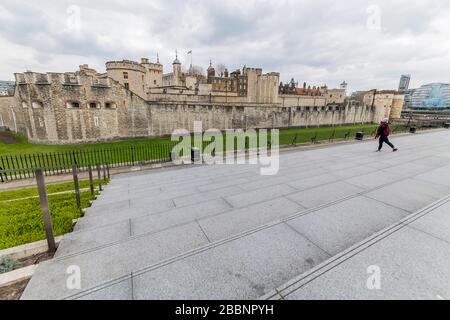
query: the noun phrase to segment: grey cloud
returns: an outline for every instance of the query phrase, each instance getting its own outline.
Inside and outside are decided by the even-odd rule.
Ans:
[[[210,57],[216,63],[223,63],[232,69],[245,65],[262,67],[268,71],[281,71],[283,81],[295,77],[300,82],[307,81],[334,86],[346,79],[353,89],[365,89],[375,87],[392,88],[396,86],[401,73],[413,72],[413,82],[444,81],[445,75],[450,73],[447,53],[450,48],[448,41],[450,31],[443,28],[437,30],[433,24],[439,18],[444,20],[450,17],[450,5],[444,0],[433,0],[417,2],[405,1],[376,1],[362,0],[332,1],[292,0],[202,1],[198,0],[110,1],[58,1],[42,0],[38,2],[4,0],[1,5],[8,13],[0,23],[0,40],[23,46],[33,53],[35,62],[25,61],[32,66],[55,67],[56,61],[64,61],[56,66],[64,71],[81,63],[89,63],[102,68],[102,61],[125,58],[134,59],[144,56],[154,57],[158,51],[167,71],[170,67],[174,50],[178,48],[182,60],[187,58],[185,53],[189,50],[194,50],[194,63],[206,67]],[[82,29],[76,33],[66,29],[67,8],[71,4],[81,8]],[[381,30],[371,30],[365,25],[370,14],[366,9],[376,4],[380,11]],[[0,70],[0,78],[8,79],[11,69]],[[30,56],[18,54],[14,59],[14,66],[20,58]],[[11,55],[6,55],[12,65]],[[430,63],[431,57],[436,64]]]

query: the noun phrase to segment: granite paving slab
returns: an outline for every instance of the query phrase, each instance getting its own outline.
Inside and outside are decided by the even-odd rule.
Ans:
[[[374,153],[377,141],[368,141],[307,150],[292,150],[280,153],[280,171],[274,176],[261,176],[257,165],[194,165],[141,171],[113,176],[110,183],[77,223],[74,232],[63,238],[55,259],[41,263],[25,291],[23,299],[58,298],[124,299],[163,298],[254,298],[264,294],[299,274],[313,268],[333,254],[337,255],[386,226],[449,193],[450,169],[445,160],[450,160],[450,130],[392,138],[400,150],[396,154],[387,149]],[[66,288],[67,268],[74,265],[80,266],[82,273],[82,287],[79,291]],[[445,239],[446,223],[432,231],[436,233],[435,237]],[[421,224],[433,223],[424,219]]]

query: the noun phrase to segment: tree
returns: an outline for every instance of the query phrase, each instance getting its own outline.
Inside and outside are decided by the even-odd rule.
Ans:
[[[204,75],[203,70],[203,68],[202,67],[197,65],[193,65],[191,70],[189,70],[189,73],[195,76],[202,76]]]
[[[226,67],[224,64],[219,63],[216,67],[216,74],[222,76],[223,76],[224,73],[227,68]]]

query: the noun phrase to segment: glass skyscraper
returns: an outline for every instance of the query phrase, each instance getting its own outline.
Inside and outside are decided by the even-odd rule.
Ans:
[[[408,90],[405,95],[405,104],[407,108],[416,109],[450,109],[450,84],[438,83],[432,83],[430,84],[424,85],[416,89]]]
[[[399,84],[399,91],[405,91],[409,89],[409,85],[411,77],[411,75],[407,74],[409,75],[401,75],[400,81]]]

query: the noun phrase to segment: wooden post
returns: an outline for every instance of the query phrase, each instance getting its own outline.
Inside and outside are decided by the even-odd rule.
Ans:
[[[95,195],[93,179],[92,168],[90,164],[88,167],[89,178],[90,188],[91,195],[93,196]]]
[[[107,174],[108,179],[110,179],[110,173],[109,164],[110,163],[106,162],[106,166]]]
[[[77,170],[77,166],[73,164],[72,169],[73,177],[75,194],[76,196],[77,206],[80,210],[81,208],[81,201],[79,185],[78,178]]]
[[[102,190],[101,177],[100,164],[97,163],[96,165],[98,177],[98,183],[99,191],[102,191],[103,189]]]
[[[38,188],[41,207],[44,223],[46,234],[47,241],[48,245],[48,251],[53,254],[56,250],[56,246],[52,226],[52,221],[49,209],[48,200],[46,191],[45,187],[45,183],[43,174],[42,169],[36,169],[35,172],[36,179]]]
[[[103,181],[106,181],[106,164],[103,164],[102,168],[103,170]]]

